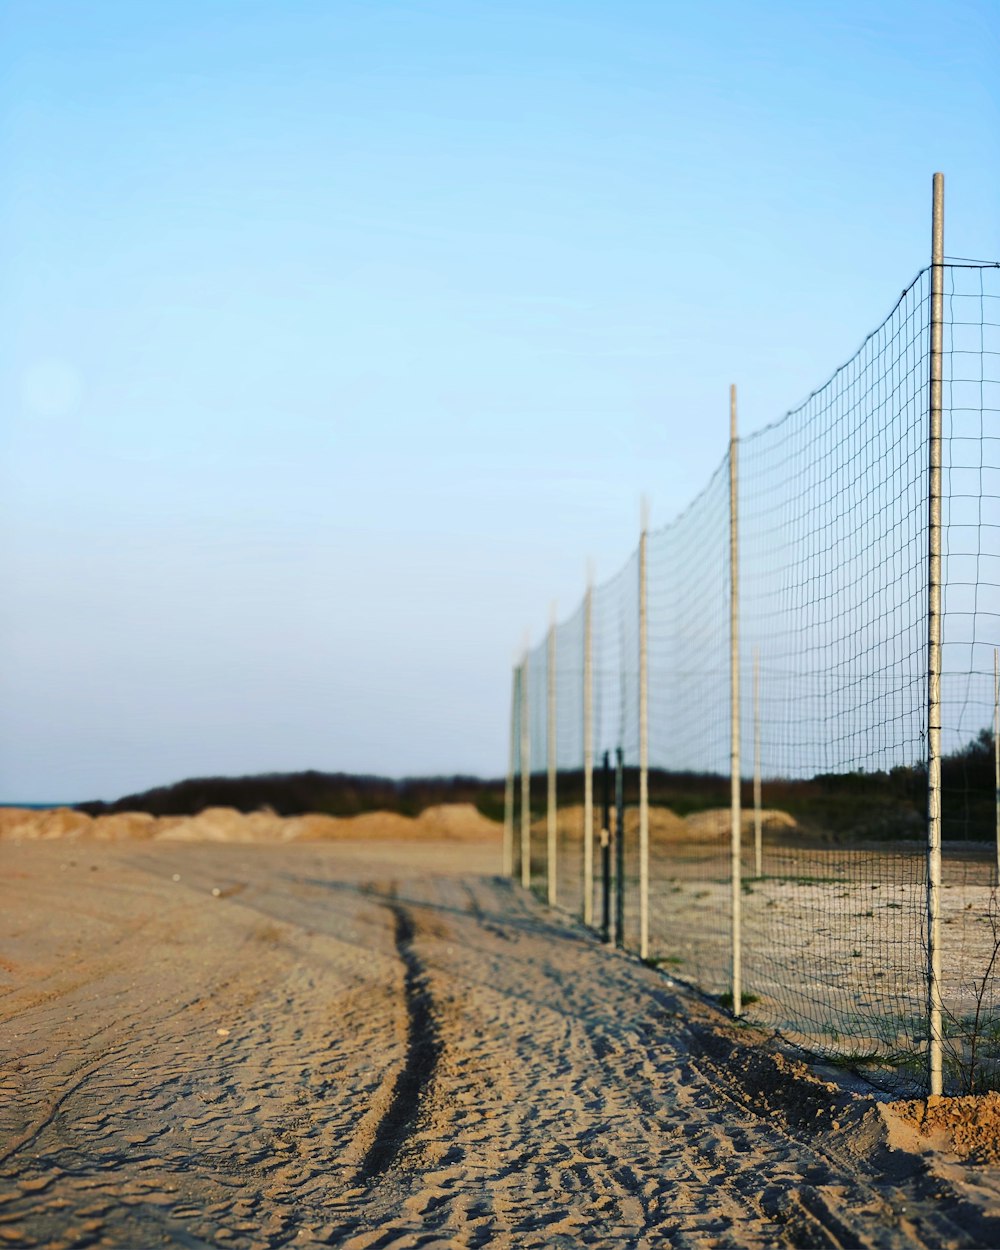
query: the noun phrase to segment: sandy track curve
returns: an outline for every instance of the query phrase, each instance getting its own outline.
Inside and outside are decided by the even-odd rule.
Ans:
[[[27,845],[4,845],[0,969],[0,1245],[48,1246],[408,1247],[419,1246],[927,1247],[1000,1245],[998,1171],[889,1149],[884,1119],[870,1100],[815,1075],[630,958],[601,948],[588,934],[492,876],[494,848],[427,846]]]

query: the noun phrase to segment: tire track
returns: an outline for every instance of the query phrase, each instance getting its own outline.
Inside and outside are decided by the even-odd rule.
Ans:
[[[691,1247],[814,1246],[828,1250],[964,1244],[961,1227],[951,1226],[899,1176],[878,1175],[884,1161],[839,1160],[829,1150],[831,1132],[852,1136],[859,1130],[831,1085],[797,1070],[796,1064],[745,1051],[723,1025],[703,1020],[636,962],[558,939],[525,959],[482,937],[489,932],[466,884],[466,907],[449,909],[454,931],[436,942],[428,929],[423,947],[434,981],[446,1058],[418,1135],[453,1140],[456,1154],[426,1185],[412,1211],[384,1212],[382,1225],[402,1238],[415,1212],[443,1239],[469,1227],[460,1203],[489,1174],[490,1210],[479,1212],[490,1234],[506,1238],[545,1237],[545,1244],[605,1244],[608,1237],[639,1245],[644,1238],[668,1238],[672,1245]],[[502,1103],[491,1097],[490,1079],[509,1068],[517,1093]],[[919,1229],[904,1215],[912,1203],[922,1213]],[[435,882],[441,907],[453,901],[443,884]],[[453,1021],[444,1007],[453,997],[461,1005]],[[448,988],[460,980],[460,996]]]
[[[404,993],[407,1016],[407,1029],[405,1059],[396,1079],[386,1111],[375,1130],[374,1138],[359,1166],[359,1179],[368,1184],[393,1166],[416,1123],[425,1094],[434,1079],[442,1047],[424,966],[414,948],[415,927],[411,913],[398,902],[387,902],[386,906],[394,918],[394,936],[397,953],[404,967]]]

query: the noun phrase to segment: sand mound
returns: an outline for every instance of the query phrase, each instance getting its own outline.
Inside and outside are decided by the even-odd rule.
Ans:
[[[324,841],[346,836],[342,831],[346,822],[342,819],[323,814],[315,813],[284,819],[281,834],[281,841]]]
[[[472,803],[457,803],[430,807],[421,812],[415,823],[422,836],[464,841],[495,837],[499,828],[498,823],[483,815]]]
[[[649,810],[649,825],[650,837],[653,842],[686,842],[728,839],[730,835],[730,809],[713,809],[692,814],[685,818],[679,816],[667,807],[651,806]],[[557,831],[561,837],[582,840],[584,827],[584,810],[582,804],[558,808]],[[797,829],[797,822],[786,812],[775,809],[763,809],[762,824],[764,832]],[[637,806],[629,806],[625,813],[625,829],[628,836],[637,835],[639,828],[639,814]],[[532,821],[532,836],[543,837],[547,834],[547,818],[542,816]],[[753,813],[743,810],[742,827],[744,837],[753,837]],[[600,832],[601,810],[595,805],[594,823],[595,835]]]
[[[156,818],[148,813],[136,812],[101,815],[93,819],[91,827],[86,834],[102,841],[149,840],[157,835],[158,823]]]
[[[668,808],[655,806],[650,806],[648,813],[648,824],[650,839],[654,842],[662,842],[674,840],[682,840],[690,835],[685,821]],[[638,836],[640,824],[638,807],[631,806],[625,809],[625,832],[628,837]],[[595,816],[595,831],[599,833],[601,818],[599,811]],[[577,828],[582,834],[582,809]]]
[[[495,839],[499,835],[500,825],[480,814],[473,804],[437,805],[426,809],[415,819],[394,813],[376,812],[341,818],[319,815],[309,815],[284,821],[283,839],[299,841],[340,840],[385,841],[427,841],[431,840],[470,841]]]
[[[415,836],[415,822],[412,818],[391,812],[367,812],[355,816],[336,819],[337,830],[335,837],[368,841],[391,840],[412,840]]]
[[[695,840],[706,840],[729,837],[731,816],[729,808],[718,808],[690,814],[685,820],[688,836]],[[797,829],[798,825],[794,818],[786,812],[776,809],[762,809],[762,828],[764,833]],[[752,810],[744,808],[742,812],[741,829],[744,837],[753,836],[754,826],[754,818]]]
[[[172,817],[160,818],[158,822],[159,827],[155,835],[159,840],[210,842],[256,842],[279,840],[281,833],[282,819],[269,810],[265,810],[244,814],[235,809],[226,807],[210,807],[192,817]]]
[[[344,840],[361,841],[480,841],[498,838],[501,825],[481,815],[471,803],[429,807],[416,819],[390,812],[372,812],[350,817],[335,817],[318,814],[282,818],[269,809],[244,814],[231,807],[208,807],[197,815],[155,817],[139,811],[93,817],[67,808],[44,810],[0,807],[0,840],[89,839],[104,841],[140,841],[250,843]]]
[[[572,805],[557,808],[557,814],[556,821],[558,834],[563,837],[582,841],[584,828],[584,810],[583,805]],[[545,836],[547,829],[547,816],[543,816],[532,821],[531,828],[534,836]],[[600,818],[600,812],[595,805],[594,820],[595,835],[599,828]]]
[[[104,841],[155,840],[194,842],[247,842],[353,840],[372,841],[430,839],[473,841],[498,837],[500,825],[481,814],[472,803],[458,803],[427,808],[415,819],[392,812],[372,812],[346,818],[315,814],[282,818],[269,809],[244,814],[231,807],[210,807],[195,816],[154,817],[137,811],[95,817],[67,808],[41,810],[0,807],[0,840],[68,839],[91,838]],[[712,809],[681,818],[668,808],[652,806],[649,811],[649,834],[654,842],[723,840],[729,837],[729,809]],[[556,825],[561,838],[583,840],[583,805],[560,807]],[[762,814],[765,833],[798,828],[794,818],[781,810],[767,809]],[[633,805],[626,810],[626,833],[638,834],[639,812]],[[532,821],[533,835],[545,836],[548,827],[545,815]],[[753,812],[743,811],[743,836],[753,836]],[[595,804],[595,835],[599,832],[601,812]]]
[[[688,831],[685,821],[668,808],[649,807],[649,830],[651,839],[657,841],[675,840],[684,838]],[[626,814],[626,832],[638,831],[639,823],[639,814],[637,809],[630,809]]]
[[[651,840],[664,841],[684,838],[688,833],[685,821],[667,808],[649,807],[649,828]],[[582,842],[584,831],[584,805],[573,805],[559,808],[557,814],[557,831],[561,837]],[[627,835],[638,834],[639,826],[638,808],[628,807],[625,813],[625,826]],[[544,816],[532,822],[532,833],[536,836],[544,836],[547,831],[547,820]],[[594,828],[595,842],[599,835],[602,818],[600,808],[595,804],[594,817]]]
[[[0,839],[22,839],[27,840],[61,838],[77,838],[91,834],[93,822],[89,815],[61,807],[56,809],[40,810],[20,808],[0,808]]]

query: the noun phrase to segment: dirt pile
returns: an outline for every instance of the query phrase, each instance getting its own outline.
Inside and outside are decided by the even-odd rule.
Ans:
[[[415,822],[418,829],[427,836],[448,840],[487,839],[496,835],[500,827],[497,823],[482,815],[472,803],[457,803],[430,807],[421,812]]]
[[[14,808],[0,808],[0,839],[31,839],[76,838],[92,832],[94,822],[90,816],[67,808],[41,810]]]
[[[651,806],[649,810],[649,831],[652,842],[702,842],[730,838],[730,809],[711,809],[681,817],[667,807]],[[559,807],[557,814],[557,831],[561,837],[582,841],[584,828],[584,809],[582,805]],[[763,809],[762,814],[762,829],[766,833],[794,830],[799,826],[789,813],[775,809]],[[625,830],[627,836],[638,835],[640,813],[635,805],[625,808]],[[744,809],[742,822],[743,838],[752,838],[754,830],[753,813]],[[547,831],[547,818],[542,816],[532,820],[532,835],[544,837]],[[600,807],[595,803],[594,818],[595,837],[599,832],[602,818]]]
[[[141,841],[247,843],[342,841],[430,841],[486,842],[499,838],[501,825],[481,815],[471,802],[426,808],[416,819],[391,812],[372,812],[350,817],[334,817],[318,814],[282,818],[269,809],[244,814],[231,807],[208,807],[195,816],[153,816],[139,811],[96,816],[66,808],[42,810],[0,807],[0,841],[30,841],[60,839],[75,841]]]
[[[731,828],[731,817],[729,808],[719,808],[693,813],[686,817],[685,823],[688,835],[695,840],[709,840],[715,838],[729,838]],[[763,809],[761,813],[762,831],[767,833],[796,830],[799,824],[789,813],[776,809]],[[742,811],[741,829],[743,838],[752,837],[754,830],[754,813],[744,807]]]
[[[1000,1165],[1000,1093],[990,1092],[984,1094],[911,1101],[900,1101],[887,1105],[886,1117],[897,1140],[906,1137],[892,1121],[896,1116],[907,1127],[916,1131],[918,1148],[941,1150],[978,1164],[992,1166]],[[909,1142],[903,1139],[899,1144],[909,1146]]]

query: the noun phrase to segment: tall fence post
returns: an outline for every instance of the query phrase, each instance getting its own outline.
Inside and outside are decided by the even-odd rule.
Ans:
[[[928,761],[927,910],[928,984],[928,1084],[930,1097],[940,1097],[943,1085],[943,1049],[940,929],[941,851],[941,717],[942,562],[941,555],[942,430],[944,227],[944,178],[940,172],[933,175],[932,248],[930,318],[928,559],[928,677],[927,738]]]
[[[742,1014],[741,882],[741,797],[739,609],[737,431],[736,386],[730,385],[730,434],[729,457],[730,481],[730,640],[731,704],[731,867],[732,1010],[735,1018]]]
[[[530,691],[528,679],[528,658],[526,653],[521,666],[521,848],[521,883],[523,888],[530,889],[531,879],[531,822],[530,789],[531,770],[529,717]]]
[[[593,684],[592,661],[592,574],[588,573],[588,582],[584,605],[583,705],[584,765],[584,818],[583,841],[583,900],[582,917],[585,925],[592,925],[593,921],[593,741]]]
[[[754,849],[755,877],[759,879],[762,875],[762,808],[761,755],[760,673],[759,649],[755,647],[753,655],[753,707],[754,729],[754,765],[753,788],[754,820]]]
[[[647,554],[648,506],[644,499],[642,509],[639,554],[639,797],[639,925],[640,929],[639,954],[644,961],[649,955],[649,816],[648,793],[648,659],[647,636]]]
[[[556,633],[555,608],[553,607],[547,647],[547,846],[546,861],[547,901],[551,907],[557,903],[557,727],[556,719],[557,713]]]
[[[509,747],[509,757],[504,799],[504,818],[502,860],[502,876],[512,877],[513,869],[514,796],[519,707],[518,703],[519,689],[519,666],[514,666],[512,674]]]

